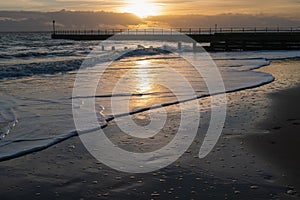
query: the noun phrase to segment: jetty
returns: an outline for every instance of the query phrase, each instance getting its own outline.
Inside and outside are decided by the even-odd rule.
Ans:
[[[196,51],[197,49],[195,42],[204,44],[205,49],[209,51],[240,51],[263,50],[300,50],[300,27],[282,28],[277,27],[273,28],[268,27],[264,28],[217,28],[217,26],[213,28],[176,28],[165,30],[167,29],[117,29],[95,30],[56,30],[54,24],[53,26],[52,39],[79,40],[104,40],[108,39],[117,40],[143,40],[162,41],[185,42],[195,43],[193,46]],[[189,37],[181,37],[184,35]]]

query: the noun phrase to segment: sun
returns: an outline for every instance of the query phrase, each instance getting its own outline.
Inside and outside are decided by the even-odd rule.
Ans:
[[[136,15],[141,18],[145,18],[145,17],[158,15],[160,12],[159,6],[147,0],[131,0],[126,2],[128,2],[128,5],[121,9],[124,12],[132,13]]]

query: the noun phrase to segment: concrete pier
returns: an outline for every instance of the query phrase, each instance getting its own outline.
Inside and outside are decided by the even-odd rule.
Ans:
[[[108,39],[119,40],[146,40],[169,41],[178,42],[178,49],[182,49],[182,42],[192,43],[194,50],[197,50],[197,43],[208,43],[211,45],[204,48],[209,51],[236,51],[259,50],[300,50],[300,28],[291,28],[287,29],[273,28],[265,28],[261,29],[257,28],[247,29],[243,28],[239,29],[235,29],[231,28],[227,29],[214,29],[210,28],[206,29],[200,28],[195,29],[184,29],[165,31],[153,29],[154,30],[131,30],[126,31],[122,30],[88,31],[54,31],[52,35],[52,39],[86,40],[104,40]],[[183,34],[189,37],[183,37]]]

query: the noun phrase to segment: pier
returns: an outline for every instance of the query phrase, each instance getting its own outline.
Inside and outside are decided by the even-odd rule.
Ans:
[[[233,28],[191,28],[161,29],[139,29],[133,30],[127,29],[85,30],[55,30],[55,25],[53,28],[52,39],[83,40],[104,40],[108,39],[119,40],[148,40],[182,42],[195,43],[195,41],[199,43],[207,43],[208,45],[204,46],[207,51],[240,51],[263,50],[300,50],[300,28],[293,27],[291,28]],[[195,50],[197,49],[196,45],[193,45]],[[189,37],[182,37],[183,34]]]

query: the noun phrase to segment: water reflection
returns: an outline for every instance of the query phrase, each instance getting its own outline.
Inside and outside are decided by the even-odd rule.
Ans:
[[[155,75],[153,67],[153,63],[149,60],[139,60],[134,64],[136,64],[132,75],[133,75],[134,85],[133,85],[135,93],[140,94],[142,95],[140,96],[135,96],[131,97],[130,102],[130,110],[134,110],[146,107],[151,106],[154,104],[155,97],[151,95],[147,95],[150,93],[154,93],[154,90],[156,90],[155,85]]]
[[[149,60],[141,60],[136,62],[137,66],[135,70],[136,80],[136,91],[141,94],[148,93],[153,89],[153,78],[150,74],[149,72],[151,64]]]

